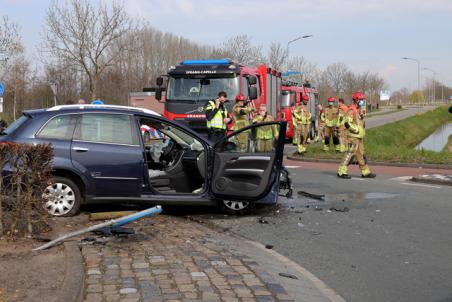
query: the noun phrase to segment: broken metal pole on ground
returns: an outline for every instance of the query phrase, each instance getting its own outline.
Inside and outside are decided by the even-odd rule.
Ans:
[[[74,232],[68,233],[32,250],[33,251],[37,251],[46,249],[59,243],[69,238],[73,237],[105,227],[112,226],[121,226],[127,224],[131,222],[147,216],[152,216],[160,214],[163,211],[160,205],[154,207],[129,215],[119,218],[110,220],[103,223],[94,225]]]

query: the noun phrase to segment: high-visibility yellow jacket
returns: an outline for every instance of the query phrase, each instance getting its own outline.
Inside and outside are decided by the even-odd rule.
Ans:
[[[207,120],[207,128],[209,129],[213,128],[214,129],[222,129],[227,130],[227,126],[225,122],[224,124],[224,118],[228,117],[228,112],[226,108],[227,107],[221,106],[217,109],[214,100],[210,100],[212,101],[209,101],[205,108],[205,112],[217,110],[215,114],[211,120]]]
[[[350,105],[350,106],[345,119],[345,127],[346,125],[346,128],[348,123],[347,134],[350,137],[362,139],[365,135],[365,131],[364,116],[360,114],[359,110],[354,104]]]
[[[302,105],[300,106],[295,108],[292,113],[293,115],[293,121],[294,125],[303,124],[310,124],[311,122],[312,114],[311,114],[307,105]]]
[[[237,104],[233,107],[234,124],[233,129],[234,130],[238,130],[245,127],[249,126],[250,124],[248,115],[252,112],[252,108],[248,106],[244,106]]]
[[[320,117],[320,119],[324,122],[327,127],[336,127],[338,120],[338,113],[337,108],[333,107],[332,108],[328,107],[324,109]]]
[[[270,139],[277,138],[279,134],[277,125],[269,125],[265,126],[257,127],[256,132],[256,139],[266,140]],[[274,120],[272,116],[268,114],[265,118],[263,117],[264,116],[258,115],[253,119],[253,123],[257,123],[273,121]]]

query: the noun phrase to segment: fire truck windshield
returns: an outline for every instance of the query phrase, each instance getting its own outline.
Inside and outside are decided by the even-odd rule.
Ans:
[[[200,78],[170,77],[169,79],[167,91],[167,102],[172,100],[179,101],[196,102],[200,101],[205,102],[209,100],[217,98],[218,93],[222,90],[226,92],[229,100],[233,100],[240,90],[239,77],[218,78],[220,77]]]

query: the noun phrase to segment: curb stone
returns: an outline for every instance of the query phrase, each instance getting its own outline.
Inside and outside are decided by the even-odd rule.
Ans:
[[[369,159],[368,164],[376,166],[383,166],[406,167],[421,168],[444,169],[452,169],[452,165],[440,164],[435,164],[413,163],[402,163],[380,162],[375,162]],[[290,160],[298,161],[327,163],[335,163],[340,164],[341,160],[329,159],[322,159],[306,158],[302,158],[297,156],[291,155],[287,155],[286,158]]]
[[[84,296],[85,282],[85,277],[84,264],[82,256],[80,249],[78,245],[75,241],[64,242],[65,252],[65,275],[58,301],[70,301],[79,302],[83,301]]]

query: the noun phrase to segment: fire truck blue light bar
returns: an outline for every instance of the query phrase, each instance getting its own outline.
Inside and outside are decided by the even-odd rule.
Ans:
[[[211,60],[186,60],[182,61],[182,64],[185,65],[202,65],[219,64],[230,64],[232,63],[231,60],[225,59],[213,59]]]

